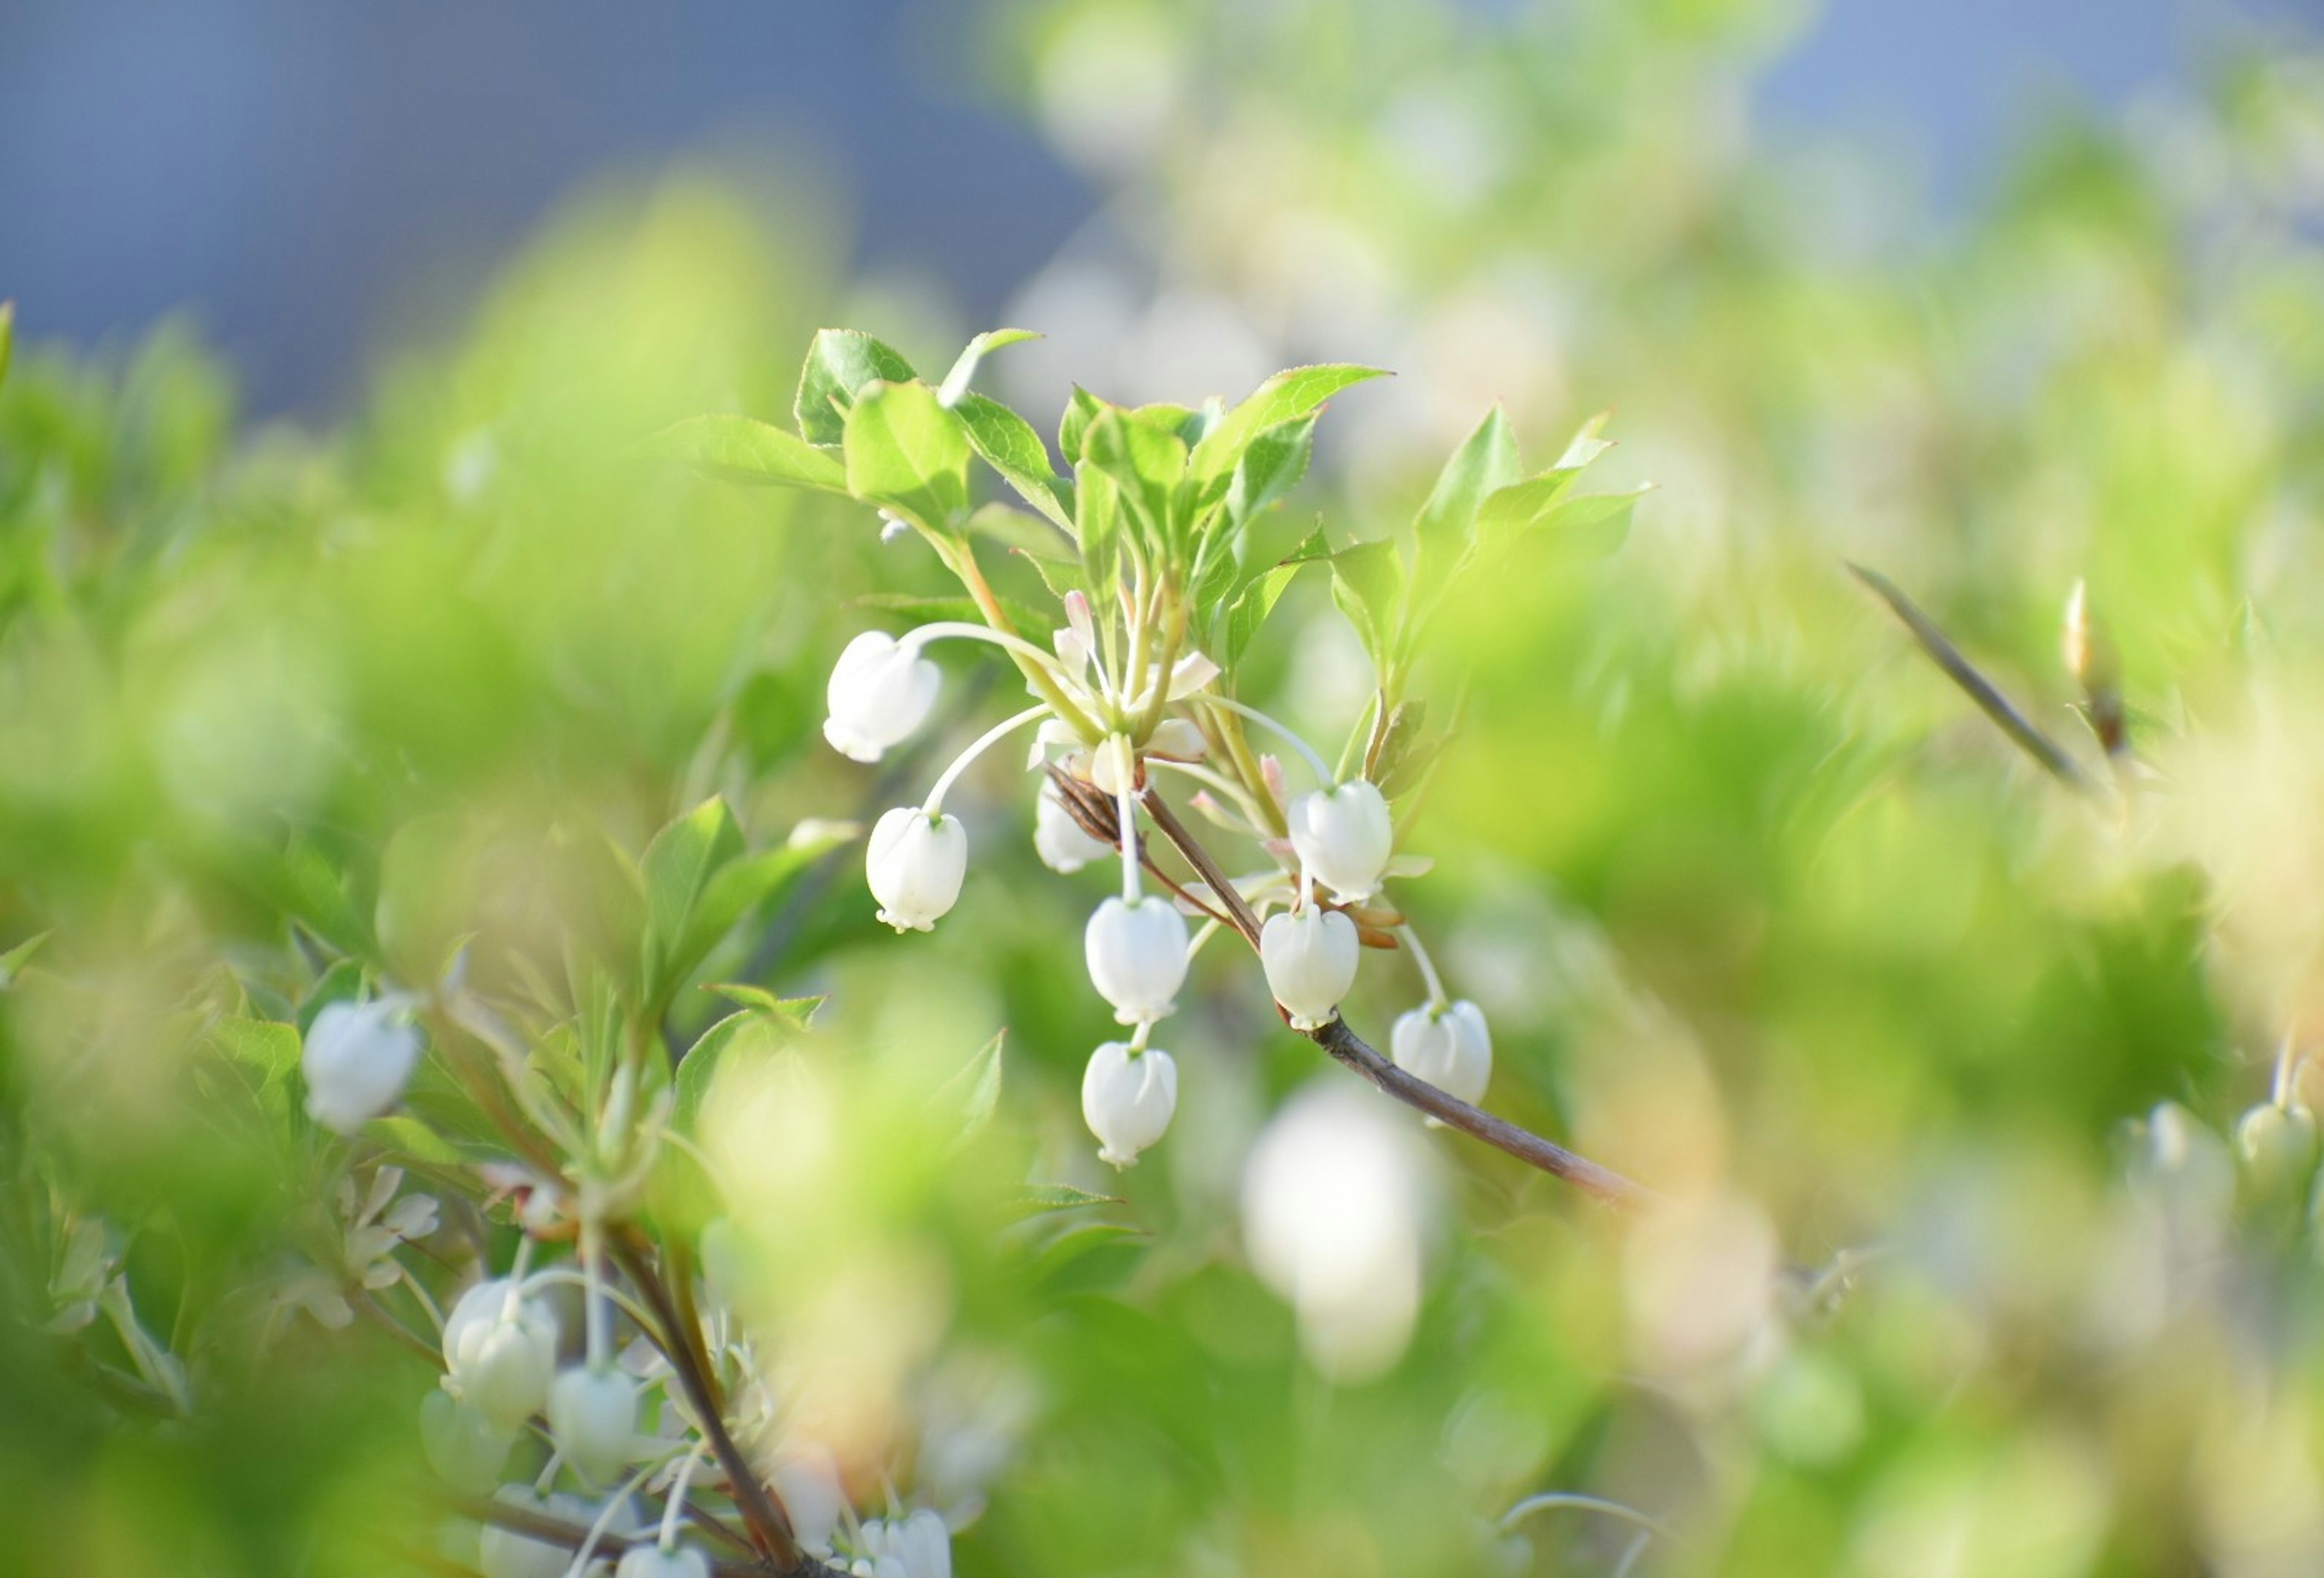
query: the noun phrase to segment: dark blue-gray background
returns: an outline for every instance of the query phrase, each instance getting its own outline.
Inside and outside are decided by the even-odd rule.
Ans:
[[[388,306],[420,281],[472,286],[566,193],[604,171],[650,170],[687,150],[760,147],[813,163],[844,206],[854,261],[936,274],[967,309],[985,317],[1096,207],[1096,195],[1027,128],[978,91],[964,42],[976,22],[967,0],[617,4],[582,0],[0,0],[0,297],[17,297],[23,335],[91,342],[189,308],[241,367],[258,411],[327,410],[360,383],[364,352]],[[1763,87],[1765,118],[1794,127],[1872,131],[1920,156],[1936,193],[1963,190],[2044,84],[2106,105],[2195,71],[2231,0],[1833,0]],[[2324,0],[2274,0],[2275,15],[2311,11]]]

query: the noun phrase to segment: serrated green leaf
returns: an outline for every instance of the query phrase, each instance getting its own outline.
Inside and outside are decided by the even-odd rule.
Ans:
[[[795,401],[794,416],[799,433],[810,444],[828,448],[843,444],[846,416],[865,387],[875,383],[903,383],[917,377],[908,362],[894,349],[858,330],[824,329],[816,336],[804,364]]]
[[[1060,1184],[1024,1186],[1012,1195],[1011,1201],[1024,1219],[1062,1211],[1080,1209],[1096,1205],[1123,1204],[1120,1197],[1102,1195]]]
[[[205,1033],[204,1041],[210,1049],[255,1072],[269,1081],[286,1081],[300,1064],[301,1037],[298,1027],[290,1024],[230,1016],[213,1021]]]
[[[1045,517],[1070,534],[1073,525],[1064,480],[1054,474],[1047,450],[1030,424],[1010,408],[973,392],[962,396],[952,405],[974,451]]]
[[[962,352],[938,387],[939,399],[947,406],[954,406],[966,394],[979,362],[988,353],[1006,346],[1041,337],[1037,332],[1019,328],[1003,328],[977,334]]]
[[[1199,486],[1226,478],[1259,432],[1310,411],[1334,394],[1357,383],[1387,374],[1383,370],[1346,365],[1323,365],[1286,370],[1274,374],[1249,397],[1210,425],[1191,457],[1190,474]]]
[[[850,492],[910,519],[929,531],[950,534],[957,531],[968,507],[967,468],[973,448],[960,418],[939,404],[934,392],[922,383],[872,383],[860,391],[842,429],[847,482]]]
[[[711,414],[687,419],[660,430],[648,441],[650,453],[687,465],[705,475],[722,481],[806,488],[844,494],[847,491],[846,472],[839,461],[790,431],[767,422],[738,415]]]
[[[1295,488],[1306,472],[1312,453],[1316,414],[1313,412],[1268,428],[1255,437],[1233,468],[1226,497],[1226,516],[1237,527],[1241,528]]]

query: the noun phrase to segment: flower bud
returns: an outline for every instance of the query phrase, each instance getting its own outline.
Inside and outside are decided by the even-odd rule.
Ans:
[[[1361,900],[1377,892],[1393,847],[1393,830],[1386,801],[1377,787],[1360,778],[1331,789],[1301,795],[1291,802],[1287,815],[1289,836],[1297,855],[1309,872],[1341,900]]]
[[[956,901],[964,873],[967,848],[964,832],[957,818],[946,814],[933,818],[918,807],[899,807],[884,813],[874,826],[867,847],[867,874],[870,889],[881,906],[877,918],[899,932],[908,929],[928,930]]]
[[[2236,1132],[2236,1147],[2245,1159],[2255,1187],[2268,1192],[2304,1177],[2316,1160],[2318,1138],[2315,1119],[2305,1106],[2266,1103],[2250,1109],[2239,1121]]]
[[[305,1110],[312,1119],[342,1134],[348,1134],[391,1109],[400,1098],[418,1059],[421,1041],[418,1030],[402,1018],[401,1005],[390,999],[364,1002],[337,1001],[323,1008],[307,1032],[300,1066],[309,1089]]]
[[[451,1488],[473,1494],[482,1494],[496,1486],[515,1439],[513,1434],[495,1430],[480,1412],[440,1389],[430,1392],[421,1404],[420,1419],[423,1451],[431,1467]]]
[[[1483,1015],[1475,1003],[1463,1000],[1442,1008],[1423,1005],[1398,1017],[1391,1034],[1391,1057],[1397,1066],[1448,1094],[1473,1105],[1482,1098],[1489,1082],[1491,1066],[1490,1035]]]
[[[546,1411],[553,1440],[567,1460],[588,1480],[599,1485],[613,1485],[632,1458],[638,1410],[636,1386],[630,1377],[613,1367],[575,1366],[558,1373],[547,1397]]]
[[[1360,946],[1355,926],[1345,915],[1311,903],[1302,909],[1271,916],[1261,928],[1261,962],[1271,992],[1289,1015],[1292,1027],[1302,1031],[1320,1029],[1333,1018],[1337,1004],[1352,985],[1357,974]]]
[[[665,1551],[652,1544],[632,1546],[623,1555],[616,1570],[614,1578],[708,1578],[710,1568],[702,1555],[692,1546],[679,1546]]]
[[[1160,1140],[1176,1112],[1176,1070],[1169,1053],[1153,1047],[1134,1054],[1125,1042],[1104,1042],[1095,1050],[1086,1067],[1081,1093],[1086,1124],[1101,1142],[1100,1158],[1120,1168],[1132,1165],[1139,1153]]]
[[[1045,865],[1061,873],[1069,873],[1113,853],[1114,845],[1098,840],[1086,832],[1068,810],[1054,783],[1045,782],[1037,798],[1035,836],[1036,850]]]
[[[835,663],[827,688],[828,716],[823,732],[832,745],[851,759],[872,763],[919,726],[934,705],[941,682],[940,669],[916,649],[879,632],[865,632],[850,641]]]
[[[1114,1006],[1118,1021],[1126,1024],[1156,1021],[1171,1012],[1188,968],[1188,934],[1185,921],[1167,900],[1148,894],[1132,902],[1109,897],[1092,916],[1085,931],[1085,957],[1092,981],[1101,994]]]
[[[512,1433],[544,1406],[554,1370],[558,1330],[554,1315],[541,1300],[520,1297],[507,1278],[482,1282],[461,1297],[447,1321],[442,1342],[449,1380],[456,1395],[479,1411],[496,1431]]]

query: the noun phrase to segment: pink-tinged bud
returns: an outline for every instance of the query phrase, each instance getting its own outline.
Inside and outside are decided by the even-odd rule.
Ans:
[[[1377,892],[1393,848],[1393,830],[1386,801],[1376,786],[1361,779],[1330,789],[1302,795],[1292,802],[1287,812],[1288,834],[1300,859],[1314,879],[1344,900],[1360,901]]]
[[[309,1091],[305,1108],[310,1117],[340,1134],[348,1134],[392,1108],[399,1100],[420,1056],[420,1036],[404,1016],[402,1004],[388,998],[365,1002],[335,1001],[320,1010],[307,1033],[300,1065]]]
[[[597,1486],[615,1485],[632,1456],[639,1406],[635,1383],[623,1372],[609,1366],[576,1366],[557,1375],[547,1398],[546,1411],[552,1438],[569,1463]]]
[[[1392,1027],[1391,1057],[1397,1066],[1448,1094],[1473,1105],[1481,1100],[1489,1083],[1491,1066],[1491,1039],[1484,1016],[1473,1002],[1462,1000],[1440,1009],[1425,1006],[1403,1013]]]
[[[1038,856],[1050,869],[1065,874],[1076,872],[1085,865],[1111,854],[1116,846],[1098,840],[1086,832],[1068,810],[1054,783],[1044,783],[1037,798],[1034,840]]]
[[[1333,1020],[1337,1005],[1355,982],[1360,947],[1355,926],[1345,915],[1310,904],[1300,910],[1272,915],[1261,928],[1261,961],[1271,992],[1290,1017],[1292,1028],[1302,1030],[1317,1029]]]
[[[1188,968],[1188,933],[1185,919],[1168,901],[1148,894],[1132,902],[1109,897],[1092,916],[1085,932],[1085,958],[1093,983],[1116,1010],[1117,1020],[1125,1024],[1156,1021],[1170,1013]]]
[[[933,818],[918,807],[897,807],[883,814],[875,825],[867,844],[866,870],[869,887],[881,906],[877,918],[899,932],[908,929],[927,930],[955,904],[964,880],[967,849],[964,831],[956,817],[946,814]]]
[[[828,743],[853,760],[872,763],[917,729],[931,710],[941,685],[940,669],[916,649],[879,632],[865,632],[851,641],[835,663],[827,687],[828,717],[824,731]]]
[[[1085,1122],[1101,1142],[1100,1158],[1119,1168],[1132,1166],[1140,1152],[1159,1141],[1171,1121],[1176,1100],[1176,1069],[1169,1053],[1154,1047],[1135,1054],[1125,1042],[1105,1042],[1095,1050],[1087,1066],[1081,1093]]]

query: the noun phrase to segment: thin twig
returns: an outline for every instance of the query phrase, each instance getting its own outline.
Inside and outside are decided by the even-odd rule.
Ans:
[[[1924,652],[2008,737],[2060,782],[2094,798],[2103,798],[2100,789],[2064,748],[2024,715],[1953,644],[1901,588],[1879,572],[1851,561],[1846,565],[1852,575],[1880,597],[1910,632]]]
[[[1631,1210],[1655,1200],[1653,1193],[1615,1171],[1461,1100],[1406,1072],[1383,1057],[1337,1016],[1323,1028],[1304,1033],[1333,1057],[1364,1076],[1383,1093],[1504,1152],[1578,1186],[1609,1206]],[[1200,842],[1193,837],[1151,787],[1143,800],[1157,827],[1223,900],[1235,927],[1256,949],[1260,929],[1254,913]]]
[[[494,1499],[464,1496],[454,1500],[455,1509],[464,1517],[505,1528],[533,1540],[577,1551],[589,1531],[551,1513]],[[709,1558],[709,1567],[715,1578],[765,1578],[777,1568],[755,1556],[745,1559]],[[616,1559],[632,1547],[655,1546],[655,1534],[625,1535],[609,1530],[600,1534],[595,1544],[599,1555]],[[800,1565],[791,1570],[798,1578],[842,1578],[833,1568],[804,1557]]]

